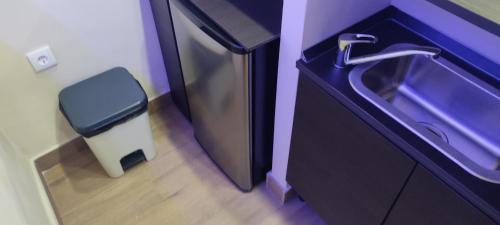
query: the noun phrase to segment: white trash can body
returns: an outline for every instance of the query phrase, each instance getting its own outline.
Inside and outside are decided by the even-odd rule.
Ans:
[[[145,112],[140,115],[120,124],[116,125],[109,130],[94,136],[84,139],[108,175],[112,177],[118,177],[124,174],[124,172],[120,160],[125,156],[138,150],[142,150],[146,160],[150,161],[155,157],[156,153],[154,146],[152,133],[148,115],[149,113]]]

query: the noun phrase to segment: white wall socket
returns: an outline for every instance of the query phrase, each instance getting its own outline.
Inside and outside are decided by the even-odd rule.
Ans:
[[[56,65],[57,65],[57,61],[51,50],[49,46],[44,46],[28,53],[27,54],[28,61],[29,61],[36,72],[39,72],[47,69]]]

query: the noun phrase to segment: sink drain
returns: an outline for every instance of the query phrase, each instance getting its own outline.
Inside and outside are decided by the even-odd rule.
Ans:
[[[436,127],[432,124],[425,122],[417,122],[433,134],[441,139],[445,142],[449,144],[449,140],[446,134],[438,128]]]

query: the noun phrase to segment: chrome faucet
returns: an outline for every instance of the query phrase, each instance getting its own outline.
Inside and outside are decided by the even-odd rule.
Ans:
[[[425,46],[404,46],[392,51],[372,54],[367,55],[354,58],[351,58],[350,55],[351,49],[353,44],[362,43],[366,43],[373,44],[377,42],[378,38],[372,35],[364,34],[344,33],[339,36],[338,41],[338,49],[337,58],[335,64],[335,68],[343,68],[349,65],[354,65],[380,60],[399,57],[411,55],[425,55],[433,57],[436,57],[440,54],[441,50],[437,48]]]

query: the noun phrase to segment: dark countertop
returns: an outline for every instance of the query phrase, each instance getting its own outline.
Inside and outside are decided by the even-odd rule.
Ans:
[[[191,0],[191,2],[216,24],[229,35],[237,41],[248,51],[254,50],[260,46],[279,37],[281,26],[282,6],[284,1],[280,0]]]
[[[480,179],[470,174],[389,116],[354,91],[349,82],[348,78],[349,68],[343,69],[334,69],[333,64],[336,58],[337,40],[336,35],[304,51],[303,59],[297,62],[297,66],[301,72],[301,76],[306,76],[311,79],[332,96],[341,102],[350,110],[391,141],[407,154],[432,172],[474,205],[480,209],[498,223],[500,223],[500,184],[491,183]],[[405,42],[440,47],[443,51],[441,56],[454,63],[495,87],[500,89],[500,66],[481,56],[426,25],[414,19],[393,7],[389,7],[351,27],[342,32],[368,33],[378,36],[380,41],[374,46],[362,47],[353,47],[352,55],[357,55],[377,52],[392,44]]]

